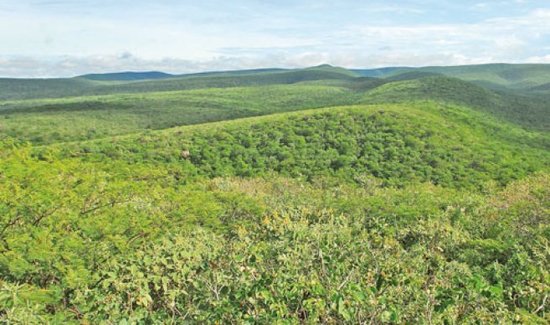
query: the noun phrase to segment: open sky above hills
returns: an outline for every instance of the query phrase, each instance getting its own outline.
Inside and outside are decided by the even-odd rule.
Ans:
[[[358,67],[448,65],[500,62],[521,63],[525,62],[550,63],[550,4],[546,1],[510,0],[486,1],[413,0],[387,1],[322,1],[302,0],[263,1],[251,0],[226,1],[124,0],[5,0],[0,3],[0,77],[45,77],[72,76],[86,73],[131,70],[160,70],[174,73],[266,67],[301,67],[327,63],[351,68]]]

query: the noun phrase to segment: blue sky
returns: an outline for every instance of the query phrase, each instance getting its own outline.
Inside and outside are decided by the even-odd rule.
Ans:
[[[389,66],[451,65],[500,62],[522,63],[527,62],[550,63],[550,0],[449,1],[445,0],[356,1],[290,0],[269,1],[247,0],[221,1],[127,0],[0,0],[0,77],[37,77],[70,76],[86,73],[131,70],[160,70],[173,73],[266,67],[305,67],[324,63],[353,68],[367,68]]]

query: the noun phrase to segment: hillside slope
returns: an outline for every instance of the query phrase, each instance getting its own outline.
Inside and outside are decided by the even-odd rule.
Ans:
[[[546,64],[484,64],[480,65],[454,66],[442,67],[435,66],[431,67],[412,68],[410,67],[361,70],[353,70],[357,73],[364,76],[374,76],[384,78],[391,77],[395,77],[400,74],[412,72],[441,74],[472,82],[485,87],[498,90],[511,89],[527,91],[534,89],[550,82],[550,65]]]
[[[550,106],[546,100],[537,98],[492,91],[458,79],[441,76],[424,76],[423,72],[419,78],[418,72],[413,72],[409,79],[405,77],[409,74],[401,75],[403,77],[366,92],[363,98],[364,103],[377,103],[398,102],[423,99],[424,100],[438,100],[455,103],[472,107],[508,121],[524,126],[546,131],[550,130]]]
[[[510,64],[489,64],[485,65],[481,65],[449,67],[430,67],[422,69],[427,72],[431,72],[442,73],[446,75],[456,77],[465,80],[487,85],[494,85],[495,88],[502,86],[513,89],[518,89],[527,90],[542,84],[550,82],[550,65],[546,64],[520,64],[516,65]]]
[[[237,87],[282,84],[292,84],[305,81],[326,80],[348,80],[354,78],[355,74],[345,69],[328,66],[321,66],[303,69],[287,70],[270,69],[253,71],[210,73],[185,75],[168,78],[162,78],[155,80],[137,80],[131,79],[137,75],[123,73],[121,78],[118,74],[109,74],[92,76],[92,80],[84,78],[56,79],[0,79],[0,100],[36,99],[41,98],[54,98],[93,95],[102,95],[122,93],[139,93],[182,90],[192,89]]]
[[[76,78],[64,79],[22,79],[0,78],[0,101],[33,98],[48,98],[74,96],[78,96],[90,91],[98,85],[97,82],[90,80]]]
[[[106,81],[130,81],[143,80],[164,79],[174,77],[174,75],[156,71],[151,71],[147,72],[120,72],[114,73],[92,74],[88,74],[77,77],[79,78],[91,80]]]
[[[157,129],[290,111],[364,103],[395,103],[416,100],[433,100],[467,106],[527,128],[538,130],[548,130],[550,123],[549,107],[544,98],[530,97],[491,91],[461,80],[437,75],[426,77],[426,73],[414,72],[398,76],[397,81],[391,78],[384,81],[372,78],[362,78],[306,81],[290,85],[276,85],[171,91],[121,94],[50,99],[21,100],[0,102],[0,139],[9,137],[40,144],[92,139],[153,129]]]
[[[220,89],[202,89],[167,92],[153,92],[134,94],[121,94],[97,96],[89,96],[55,99],[21,100],[0,103],[0,139],[10,137],[22,142],[27,141],[37,144],[42,144],[99,138],[153,129],[160,129],[183,125],[194,124],[305,109],[351,104],[357,101],[359,94],[345,87],[299,84],[295,85],[277,85],[250,87],[235,87]]]
[[[387,185],[401,185],[413,182],[430,182],[452,187],[478,187],[491,179],[502,184],[548,167],[550,162],[548,137],[541,133],[524,131],[512,124],[506,124],[468,108],[434,102],[420,102],[397,105],[382,105],[351,107],[339,107],[240,120],[172,129],[153,133],[62,146],[65,156],[79,156],[88,161],[120,160],[129,163],[175,164],[188,169],[191,175],[220,176],[252,176],[275,172],[290,176],[311,179],[320,176],[334,176],[352,182],[363,176],[379,178]],[[182,151],[190,151],[189,159],[182,159]]]
[[[516,126],[477,108],[451,104],[443,86],[442,99],[380,104],[332,107],[149,131],[94,140],[36,146],[13,139],[0,140],[0,323],[212,323],[441,323],[546,323],[549,273],[547,253],[550,218],[547,199],[550,195],[550,141],[548,133]],[[200,122],[211,108],[232,112],[237,108],[261,114],[315,105],[343,105],[337,101],[369,99],[363,88],[370,89],[372,98],[419,92],[421,80],[394,82],[372,90],[372,80],[365,78],[357,89],[307,84],[103,96],[98,111],[118,131],[127,123],[118,112],[150,114],[154,103],[175,108],[174,118],[184,102],[198,109],[186,112]],[[86,111],[94,107],[69,107],[85,99],[51,100],[51,107],[20,106],[9,108],[11,120],[19,110],[34,110],[41,116],[52,115],[51,123],[60,120],[73,109]],[[66,119],[68,133],[82,126]],[[142,111],[124,106],[144,101]],[[498,95],[479,91],[480,101]],[[32,128],[32,119],[18,126]],[[453,78],[450,96],[458,89]],[[153,121],[155,116],[149,116],[139,121]]]

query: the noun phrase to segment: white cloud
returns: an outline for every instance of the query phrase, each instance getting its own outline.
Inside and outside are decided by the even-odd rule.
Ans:
[[[406,55],[429,57],[435,55],[454,57],[451,64],[461,61],[476,62],[481,60],[498,61],[520,61],[528,56],[537,40],[545,36],[550,38],[550,10],[539,9],[520,17],[499,18],[489,19],[481,22],[468,24],[434,24],[391,26],[352,26],[341,33],[341,37],[356,39],[356,44],[363,44],[365,48],[379,48],[385,46],[396,48],[396,57]],[[460,57],[467,57],[469,60],[459,60]],[[431,64],[429,61],[423,64]]]
[[[421,14],[425,12],[426,11],[421,9],[415,8],[407,7],[402,4],[395,4],[397,5],[392,5],[372,6],[367,8],[361,11],[372,13],[381,13],[402,14]]]
[[[304,22],[278,13],[271,16],[269,11],[260,14],[250,8],[241,9],[247,17],[242,21],[210,6],[209,17],[215,17],[222,22],[207,21],[203,18],[191,19],[197,9],[190,8],[190,13],[174,10],[175,19],[163,19],[154,3],[150,7],[150,16],[135,18],[133,12],[119,13],[117,17],[88,17],[84,11],[74,15],[67,15],[50,8],[48,16],[36,11],[9,11],[0,9],[0,76],[36,77],[67,76],[96,72],[107,72],[129,70],[159,70],[176,73],[267,67],[300,67],[327,63],[348,67],[374,67],[404,65],[410,66],[467,64],[497,62],[548,62],[550,33],[550,9],[537,9],[517,16],[490,18],[467,23],[459,19],[446,23],[419,23],[415,20],[397,23],[392,20],[376,22],[366,19],[352,20],[336,19],[338,26],[323,22],[321,16],[312,16]],[[393,5],[365,6],[366,11],[389,15],[416,17],[424,12],[418,7],[400,7]],[[315,5],[313,1],[311,6],[304,9],[312,10],[327,7],[326,3]],[[47,5],[57,9],[60,5],[51,3]],[[188,19],[176,19],[179,14]]]
[[[203,60],[218,56],[218,49],[233,46],[255,48],[269,47],[275,44],[282,47],[301,46],[311,43],[311,39],[289,35],[282,36],[271,33],[264,33],[245,26],[239,29],[225,28],[222,22],[199,22],[189,19],[174,19],[164,20],[152,17],[103,17],[80,15],[44,14],[33,11],[16,12],[0,11],[0,55],[16,55],[35,56],[39,47],[41,55],[52,56],[58,55],[87,56],[128,51],[138,53],[141,57],[160,60],[165,57],[179,57],[191,60]]]
[[[266,55],[244,56],[233,57],[221,56],[206,60],[186,60],[174,58],[166,58],[159,60],[151,60],[128,55],[88,56],[82,57],[66,56],[62,58],[44,59],[38,59],[27,57],[0,58],[0,76],[45,78],[50,77],[70,77],[90,73],[103,73],[121,71],[161,71],[178,74],[208,71],[230,70],[275,67],[297,68],[328,63],[340,66],[352,68],[392,66],[398,65],[419,66],[429,64],[434,65],[474,64],[488,62],[491,58],[484,58],[472,59],[464,56],[451,53],[431,54],[405,54],[398,52],[386,52],[382,54],[370,54],[362,52],[322,52],[318,51],[310,52],[291,53],[284,51],[277,51]]]
[[[549,55],[541,56],[534,56],[530,57],[525,60],[528,63],[550,63],[550,53]]]

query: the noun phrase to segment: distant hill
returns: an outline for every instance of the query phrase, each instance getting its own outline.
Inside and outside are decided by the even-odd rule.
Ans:
[[[264,68],[260,69],[254,69],[238,70],[216,71],[211,71],[195,73],[183,74],[175,75],[178,77],[202,77],[206,76],[210,77],[219,76],[238,76],[258,74],[268,73],[281,72],[289,71],[289,69],[271,68]]]
[[[78,77],[85,79],[103,81],[126,81],[145,80],[164,79],[174,77],[174,75],[168,74],[163,72],[153,71],[148,72],[119,72],[115,73],[93,74],[87,74]]]
[[[216,72],[175,76],[160,79],[122,80],[116,78],[131,77],[123,74],[98,75],[93,79],[80,77],[65,79],[0,79],[0,100],[11,100],[41,98],[51,98],[93,95],[103,95],[121,93],[138,93],[208,88],[221,88],[280,84],[290,84],[309,81],[330,80],[350,80],[356,78],[355,74],[345,69],[327,66],[321,66],[312,68],[288,70],[280,69],[267,69],[226,72]]]
[[[417,71],[413,71],[415,70],[411,71],[410,71],[392,75],[384,79],[384,80],[389,81],[401,81],[418,79],[428,77],[439,76],[443,76],[443,74],[433,72]]]
[[[385,78],[357,77],[357,73],[327,65],[295,70],[274,69],[216,72],[178,76],[163,79],[122,81],[110,80],[93,80],[82,78],[58,79],[0,79],[0,138],[8,136],[16,139],[41,144],[98,138],[147,130],[194,124],[281,112],[342,105],[399,103],[415,101],[433,101],[464,105],[526,128],[545,131],[550,127],[548,96],[544,92],[545,85],[539,85],[540,91],[521,92],[489,89],[478,84],[434,72],[415,70],[390,75]]]
[[[184,74],[170,74],[158,71],[142,72],[120,72],[114,73],[88,74],[76,77],[90,80],[103,81],[130,81],[151,80],[173,78],[189,78],[212,77],[231,77],[246,76],[262,74],[279,73],[290,72],[302,69],[290,69],[268,68],[262,69],[235,70],[221,71],[214,71],[194,73]],[[308,71],[329,72],[347,75],[355,77],[356,76],[360,76],[353,71],[326,64],[322,65],[303,69]]]
[[[329,86],[304,83],[289,85],[271,85],[248,87],[236,87],[139,93],[117,94],[48,99],[36,99],[7,102],[0,102],[0,142],[4,136],[9,136],[17,140],[43,144],[59,142],[91,139],[155,129],[162,129],[182,125],[195,124],[282,112],[341,105],[352,104],[358,99],[361,92],[356,92],[346,87]]]
[[[414,68],[408,67],[391,67],[375,69],[356,69],[350,70],[325,64],[319,66],[302,69],[279,69],[275,68],[210,72],[176,75],[156,71],[146,72],[122,72],[102,74],[89,74],[74,78],[42,79],[0,79],[0,100],[11,100],[37,98],[52,98],[123,93],[170,91],[191,89],[236,87],[277,84],[290,84],[302,82],[316,82],[324,85],[357,80],[350,87],[356,89],[369,78],[368,87],[390,81],[411,80],[436,75],[443,75],[471,82],[488,89],[510,92],[548,95],[550,91],[550,64],[494,64],[463,66]],[[381,81],[373,81],[374,77]]]
[[[149,109],[143,105],[144,100],[154,107],[177,107],[170,94],[165,98],[158,93],[200,89],[302,84],[340,89],[346,88],[356,95],[347,94],[341,103],[382,103],[418,100],[434,100],[457,103],[479,109],[526,127],[547,130],[550,124],[548,108],[550,77],[550,65],[538,64],[493,64],[469,66],[412,68],[408,67],[395,67],[366,70],[350,70],[325,64],[303,69],[262,69],[210,72],[182,75],[173,75],[161,72],[125,72],[105,74],[92,74],[74,78],[60,79],[0,79],[0,101],[11,101],[35,99],[83,97],[69,103],[40,102],[32,103],[0,103],[0,108],[8,115],[24,107],[28,111],[53,109],[71,114],[76,111],[93,111],[94,115],[103,110],[112,111],[106,104],[127,107],[129,112],[134,110],[141,111]],[[118,94],[141,94],[123,103],[114,99],[85,98],[90,96],[117,95]],[[143,98],[145,94],[151,94],[151,102]],[[210,119],[207,114],[196,122]],[[159,126],[172,125],[164,121]],[[224,113],[220,116],[234,116]],[[181,117],[173,121],[182,121]]]
[[[50,98],[61,97],[78,96],[86,93],[98,85],[97,81],[80,78],[50,79],[27,79],[5,78],[0,78],[0,100],[13,100],[33,98]]]
[[[89,74],[78,76],[75,78],[80,78],[99,81],[135,81],[152,80],[172,78],[183,78],[206,77],[217,77],[240,76],[257,74],[289,71],[289,69],[267,68],[263,69],[235,70],[221,71],[211,71],[195,73],[177,74],[171,74],[157,71],[141,72],[121,72],[111,73]]]
[[[444,74],[466,80],[478,83],[485,83],[485,86],[493,86],[494,88],[505,87],[514,89],[525,90],[550,82],[550,65],[546,64],[488,64],[486,65],[480,65],[468,66],[429,68],[425,71],[430,71]]]
[[[426,77],[398,80],[390,82],[366,92],[363,101],[369,103],[405,102],[416,100],[436,100],[461,104],[483,111],[488,112],[500,118],[528,127],[544,130],[548,130],[550,126],[549,106],[544,98],[530,97],[487,89],[472,83],[455,78],[438,75],[427,75]],[[412,74],[425,73],[417,71],[391,77],[387,79],[401,79],[398,77]]]
[[[416,68],[402,67],[384,67],[386,68],[368,69],[354,69],[350,70],[361,76],[368,77],[372,77],[381,78],[385,77],[389,75],[410,71],[415,69]]]
[[[505,183],[509,182],[510,173],[504,171],[512,165],[523,173],[544,166],[548,153],[540,149],[540,140],[526,141],[531,133],[465,107],[428,101],[402,104],[363,105],[350,107],[337,107],[243,119],[161,130],[147,135],[139,134],[62,146],[66,154],[80,156],[89,161],[106,161],[112,158],[128,161],[145,161],[149,163],[162,163],[179,160],[181,148],[187,148],[191,154],[190,160],[185,162],[194,172],[211,177],[262,175],[267,172],[275,172],[294,177],[312,177],[324,175],[334,175],[351,181],[363,172],[384,180],[387,185],[402,185],[412,180],[429,181],[445,186],[466,187],[479,185],[489,178]],[[517,155],[518,149],[523,155]]]
[[[359,70],[353,70],[362,76],[373,76],[383,78],[394,78],[398,75],[405,73],[415,72],[420,73],[436,73],[458,78],[463,80],[470,81],[487,88],[500,90],[504,89],[527,90],[541,86],[550,82],[550,64],[485,64],[481,65],[447,66],[436,66],[416,68],[406,67]]]
[[[283,84],[292,84],[309,81],[328,80],[351,80],[355,78],[347,72],[336,69],[332,69],[300,69],[294,70],[272,71],[261,73],[238,75],[194,75],[175,78],[119,84],[113,85],[102,85],[93,90],[92,94],[131,93],[139,93],[155,91],[169,91],[210,88],[218,88],[241,87]]]
[[[312,67],[304,69],[306,71],[315,71],[319,72],[332,73],[346,75],[350,77],[360,77],[361,75],[357,73],[352,70],[344,69],[346,68],[337,67],[327,64],[323,64],[321,65]]]

